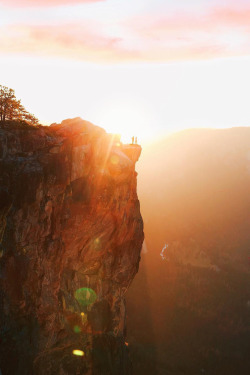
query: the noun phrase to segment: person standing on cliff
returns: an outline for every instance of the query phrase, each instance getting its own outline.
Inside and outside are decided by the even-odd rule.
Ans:
[[[132,144],[134,144],[134,136],[132,136]]]
[[[135,144],[137,144],[137,137],[135,137]]]

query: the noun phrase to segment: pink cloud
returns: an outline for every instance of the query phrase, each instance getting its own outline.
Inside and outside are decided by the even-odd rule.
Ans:
[[[208,13],[201,14],[179,13],[165,16],[148,14],[131,19],[119,25],[119,36],[113,33],[108,36],[104,21],[101,26],[93,21],[81,23],[66,23],[54,25],[10,25],[0,28],[0,52],[7,54],[17,53],[43,56],[63,57],[87,61],[104,62],[139,61],[157,61],[161,62],[170,61],[214,58],[221,57],[250,55],[250,28],[248,20],[250,19],[250,8],[237,8],[214,8]]]
[[[105,36],[98,32],[88,25],[76,24],[69,23],[61,25],[26,26],[22,25],[14,26],[10,26],[0,29],[0,49],[2,53],[13,54],[19,53],[42,56],[64,57],[68,58],[91,61],[108,61],[112,60],[116,61],[134,58],[132,51],[128,51],[121,46],[122,38]]]
[[[220,8],[216,9],[212,12],[210,16],[211,20],[217,23],[221,23],[224,25],[234,27],[246,27],[248,30],[250,26],[250,7],[248,8]]]
[[[184,59],[188,55],[187,51],[190,50],[190,57],[198,58],[203,56],[210,57],[219,57],[243,55],[250,55],[250,7],[237,9],[233,8],[216,8],[212,9],[207,13],[178,13],[170,15],[158,15],[146,14],[128,21],[127,26],[141,41],[141,45],[146,49],[158,55],[162,49],[162,56],[167,56],[166,49],[172,55],[176,54],[177,61],[182,55]]]
[[[92,3],[96,2],[105,1],[106,0],[1,0],[1,4],[8,6],[23,7],[44,7],[55,6],[70,5],[75,4]]]
[[[185,37],[185,35],[195,32],[208,33],[215,29],[232,28],[243,28],[249,30],[250,24],[250,8],[245,9],[223,8],[214,8],[208,13],[178,13],[171,15],[163,16],[147,14],[129,21],[128,25],[136,32],[146,38],[163,38],[169,34],[181,35]]]

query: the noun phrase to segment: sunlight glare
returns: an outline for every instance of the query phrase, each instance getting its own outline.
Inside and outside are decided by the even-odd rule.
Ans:
[[[111,106],[107,108],[102,111],[102,123],[105,128],[107,132],[114,133],[119,133],[121,136],[121,141],[124,143],[130,143],[133,136],[138,138],[138,144],[143,139],[147,138],[148,134],[147,135],[148,129],[146,129],[145,124],[147,122],[146,115],[145,111],[141,108],[131,104],[130,102],[127,107],[124,103],[124,107],[121,103],[113,104],[112,108]]]

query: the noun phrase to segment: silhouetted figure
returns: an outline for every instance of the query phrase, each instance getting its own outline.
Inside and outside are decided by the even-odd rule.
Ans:
[[[134,135],[132,138],[132,144],[134,144]]]
[[[135,139],[135,144],[137,144],[137,136]]]

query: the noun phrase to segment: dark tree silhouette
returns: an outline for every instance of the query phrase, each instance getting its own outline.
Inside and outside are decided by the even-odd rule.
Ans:
[[[31,125],[38,125],[39,121],[34,115],[29,113],[24,107],[21,103],[21,101],[17,99],[15,95],[15,91],[12,89],[2,85],[0,85],[0,121],[3,122],[16,120],[23,121]]]

